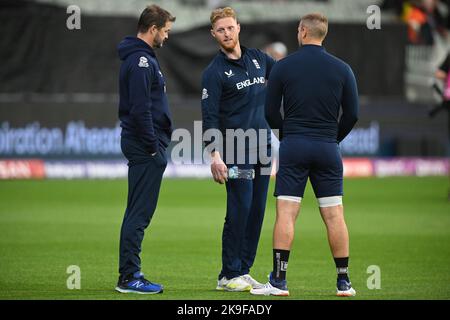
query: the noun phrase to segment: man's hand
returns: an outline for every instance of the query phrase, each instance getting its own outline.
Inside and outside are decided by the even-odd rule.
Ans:
[[[219,152],[215,151],[216,152],[211,153],[211,159],[212,161],[211,166],[211,170],[214,180],[219,183],[222,184],[227,181],[228,174],[228,170],[226,165],[225,164],[222,160]]]

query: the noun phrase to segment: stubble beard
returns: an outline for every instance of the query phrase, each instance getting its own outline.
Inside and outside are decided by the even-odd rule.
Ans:
[[[230,52],[230,53],[234,51],[237,45],[237,41],[233,39],[227,44],[224,43],[223,42],[222,47],[226,52]]]
[[[161,48],[163,46],[164,40],[160,39],[157,35],[157,38],[156,36],[153,42],[154,42],[154,48]]]

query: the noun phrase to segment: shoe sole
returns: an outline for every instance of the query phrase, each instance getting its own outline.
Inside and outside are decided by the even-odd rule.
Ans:
[[[350,292],[340,291],[342,292],[337,292],[336,296],[341,297],[352,297],[356,295],[356,292]]]
[[[272,293],[257,293],[252,290],[249,292],[253,295],[257,295],[272,296],[270,295],[275,296],[289,296],[289,292]]]
[[[115,290],[121,293],[127,293],[144,294],[158,294],[163,293],[163,290],[162,290],[155,292],[145,292],[133,290],[127,289],[123,289],[119,287],[116,287]]]
[[[273,294],[272,293],[268,295],[277,296],[289,296],[289,293],[287,293]]]
[[[242,289],[234,288],[225,287],[217,286],[216,289],[218,291],[236,292],[247,292],[251,290],[253,288],[250,286],[246,287]]]

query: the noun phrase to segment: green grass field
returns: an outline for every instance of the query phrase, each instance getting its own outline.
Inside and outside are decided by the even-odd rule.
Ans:
[[[0,181],[0,299],[266,299],[272,297],[254,297],[247,293],[215,292],[217,274],[220,270],[221,235],[225,209],[225,188],[207,180],[167,180],[163,182],[159,205],[144,240],[142,258],[143,270],[151,280],[165,284],[164,294],[148,296],[119,294],[113,290],[117,280],[118,248],[119,232],[125,206],[127,186],[125,180],[100,181]],[[429,178],[346,179],[344,205],[350,236],[350,276],[358,294],[354,299],[450,299],[450,204],[447,198],[448,178]],[[309,185],[296,228],[296,238],[289,262],[288,283],[292,299],[335,299],[335,268],[328,246],[325,229]],[[269,196],[266,214],[257,257],[252,272],[253,277],[265,282],[272,265],[272,230],[275,213],[273,196]],[[81,290],[68,290],[66,267],[77,264],[81,269]],[[379,266],[381,271],[381,288],[369,290],[367,286],[367,268],[372,265]]]

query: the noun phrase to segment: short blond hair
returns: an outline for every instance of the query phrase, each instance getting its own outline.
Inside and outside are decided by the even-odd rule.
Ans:
[[[237,22],[237,19],[235,11],[230,7],[226,7],[222,8],[218,8],[212,11],[210,17],[211,26],[214,26],[215,22],[220,19],[230,17],[234,18]]]
[[[311,37],[314,38],[322,40],[326,37],[328,30],[328,20],[326,16],[320,13],[311,13],[302,17],[300,21],[301,25],[307,28]]]

